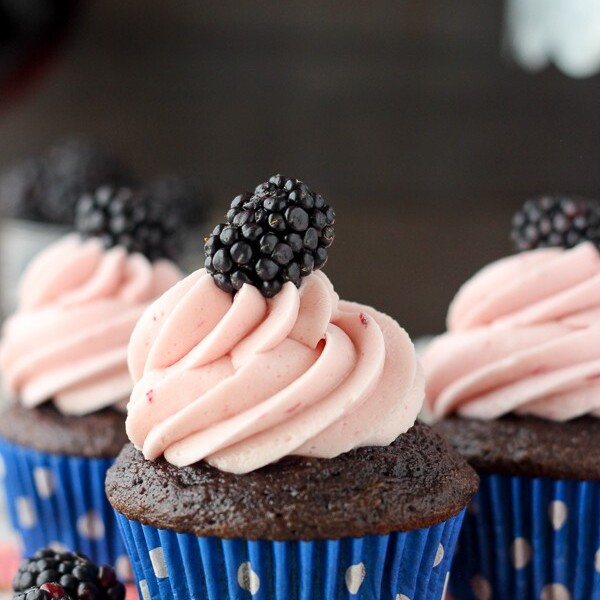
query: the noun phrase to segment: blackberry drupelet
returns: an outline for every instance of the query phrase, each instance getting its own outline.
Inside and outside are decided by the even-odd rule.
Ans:
[[[571,248],[585,241],[592,241],[600,250],[600,203],[596,201],[574,196],[569,196],[556,194],[542,196],[526,201],[522,209],[513,216],[511,237],[516,251],[524,251],[544,247],[556,247]]]
[[[86,194],[78,201],[75,226],[83,238],[96,237],[101,238],[106,248],[121,246],[131,253],[139,252],[152,261],[162,258],[175,259],[181,247],[181,241],[179,237],[180,221],[173,207],[155,201],[145,191],[128,188],[114,188],[105,186],[100,188],[93,194]]]
[[[15,593],[13,600],[45,600],[50,599],[63,600],[125,600],[125,587],[117,580],[114,568],[107,566],[97,566],[82,555],[69,552],[58,552],[51,549],[44,549],[39,551],[31,558],[22,562],[13,581],[13,589]]]
[[[254,285],[267,298],[275,296],[286,282],[291,281],[299,288],[302,278],[323,267],[328,259],[328,249],[334,241],[335,212],[326,203],[322,196],[313,192],[301,181],[280,175],[276,175],[257,187],[253,193],[248,192],[235,197],[227,214],[227,223],[218,225],[206,240],[205,247],[206,260],[205,267],[222,290],[233,293],[241,288],[244,283]]]

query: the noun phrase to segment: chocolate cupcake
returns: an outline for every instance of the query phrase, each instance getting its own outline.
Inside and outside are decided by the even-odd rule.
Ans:
[[[128,407],[127,431],[132,443],[124,449],[107,476],[107,494],[119,518],[142,598],[206,598],[333,599],[350,597],[441,599],[464,509],[477,487],[476,473],[426,426],[414,423],[424,398],[424,382],[411,340],[395,321],[369,307],[340,300],[328,278],[320,272],[333,241],[335,214],[322,198],[298,180],[275,176],[252,192],[236,197],[227,215],[227,223],[218,226],[206,242],[206,265],[162,295],[143,315],[133,333],[129,348],[129,367],[136,383]]]
[[[52,544],[76,549],[103,563],[126,564],[126,556],[114,517],[103,492],[104,475],[125,442],[125,407],[133,385],[127,367],[127,344],[135,323],[149,303],[182,277],[175,264],[160,254],[168,242],[159,236],[140,238],[142,227],[153,230],[145,200],[126,188],[115,192],[105,187],[94,196],[84,196],[80,203],[79,234],[69,234],[39,254],[27,268],[19,287],[19,309],[5,323],[0,344],[0,365],[4,384],[15,403],[0,416],[0,451],[10,514],[15,528],[22,536],[26,554],[33,554],[37,548]]]
[[[600,362],[598,355],[600,335],[600,205],[594,202],[564,197],[545,197],[528,202],[515,218],[513,238],[522,252],[487,266],[460,289],[449,310],[447,333],[434,340],[422,358],[427,378],[427,405],[437,422],[436,428],[477,470],[481,477],[480,491],[466,520],[450,586],[458,598],[600,598]]]

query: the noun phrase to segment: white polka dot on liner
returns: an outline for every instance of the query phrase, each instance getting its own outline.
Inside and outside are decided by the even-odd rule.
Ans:
[[[1,454],[0,457],[0,479],[4,479],[6,475],[6,466],[3,458]]]
[[[53,495],[55,490],[55,480],[53,474],[49,469],[41,467],[34,468],[33,475],[36,489],[40,498],[47,499]]]
[[[253,595],[257,594],[260,588],[260,579],[256,572],[253,570],[250,562],[244,562],[238,567],[237,578],[240,588],[249,592]]]
[[[395,600],[409,600],[411,599],[407,596],[403,594],[397,594]]]
[[[563,527],[568,516],[568,509],[564,501],[559,500],[555,500],[550,503],[548,510],[548,515],[554,530],[557,531]]]
[[[440,543],[436,552],[436,554],[433,565],[434,568],[438,566],[443,560],[444,556],[444,549],[442,544]]]
[[[529,542],[525,538],[519,537],[514,540],[510,548],[510,553],[511,561],[515,569],[519,570],[525,568],[529,563],[531,559],[531,547]]]
[[[139,588],[141,593],[142,599],[143,600],[152,600],[149,589],[148,584],[146,580],[141,580],[139,583]]]
[[[540,600],[571,600],[571,595],[568,589],[562,584],[556,583],[546,585],[543,589],[541,593]]]
[[[600,573],[600,548],[596,551],[595,556],[595,558],[594,562],[595,566],[595,570]]]
[[[167,578],[169,574],[164,555],[163,548],[161,547],[157,547],[149,552],[149,555],[156,578],[162,579]]]
[[[363,562],[351,566],[346,570],[345,577],[345,583],[348,590],[350,594],[357,594],[361,587],[363,582],[366,575],[366,568]]]
[[[490,600],[492,596],[492,591],[490,583],[483,576],[479,575],[475,575],[470,581],[471,587],[475,596],[479,600]]]
[[[18,522],[23,529],[31,529],[38,523],[37,515],[34,504],[30,498],[24,497],[23,496],[17,498],[15,502]]]
[[[66,545],[61,542],[55,541],[53,541],[47,546],[56,552],[65,552],[69,551],[69,549]]]
[[[91,510],[78,518],[77,523],[77,531],[84,538],[92,540],[101,540],[105,534],[105,526],[101,516],[96,510]]]
[[[133,580],[133,572],[131,564],[128,556],[121,556],[117,558],[115,565],[115,570],[117,575],[119,579],[128,580]]]

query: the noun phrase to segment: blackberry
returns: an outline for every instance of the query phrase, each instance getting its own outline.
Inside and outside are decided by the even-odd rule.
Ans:
[[[165,177],[152,181],[147,187],[148,194],[157,202],[172,206],[178,212],[183,224],[190,226],[204,222],[208,219],[210,210],[210,198],[203,187],[195,180],[176,177]]]
[[[46,221],[67,224],[73,223],[77,203],[83,194],[93,192],[102,185],[109,185],[117,187],[133,184],[132,177],[119,159],[98,144],[87,139],[73,138],[52,147],[45,158],[45,191],[40,206],[41,217]]]
[[[117,580],[114,568],[107,566],[97,566],[81,554],[66,552],[58,552],[51,549],[44,549],[39,551],[31,558],[22,562],[13,581],[14,600],[125,600],[125,587]]]
[[[30,159],[6,169],[0,175],[0,199],[2,216],[37,221],[43,220],[40,209],[40,199],[44,194],[46,172],[42,160]]]
[[[114,188],[106,186],[100,188],[93,194],[86,194],[78,201],[75,226],[83,238],[98,237],[102,239],[105,247],[109,248],[119,245],[125,247],[129,253],[139,252],[152,261],[162,258],[175,259],[180,249],[181,241],[178,234],[180,223],[176,213],[171,207],[155,201],[143,190],[128,188]]]
[[[2,212],[5,216],[66,225],[72,224],[75,216],[75,207],[82,194],[92,192],[102,185],[120,186],[133,183],[133,179],[128,170],[114,155],[90,140],[74,138],[53,146],[43,157],[28,160],[7,169],[0,176],[0,201],[2,205]]]
[[[302,278],[323,267],[328,259],[328,249],[334,241],[335,212],[326,203],[322,196],[313,192],[301,181],[276,174],[251,192],[239,195],[231,203],[226,223],[218,225],[206,240],[205,247],[206,260],[205,267],[222,290],[233,293],[241,288],[244,283],[255,285],[265,297],[274,297],[286,282],[291,280],[298,288]]]
[[[556,247],[571,248],[585,241],[592,241],[600,250],[600,204],[596,201],[574,196],[556,194],[537,197],[527,200],[522,209],[515,214],[512,221],[512,230],[511,237],[516,251],[524,251],[542,247]]]

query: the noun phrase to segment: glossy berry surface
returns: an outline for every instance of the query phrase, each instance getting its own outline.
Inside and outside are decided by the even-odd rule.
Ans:
[[[180,223],[177,212],[169,205],[157,202],[146,192],[125,187],[121,188],[101,187],[93,194],[85,194],[77,204],[76,227],[83,238],[96,237],[101,238],[106,249],[121,245],[130,253],[139,252],[152,261],[162,258],[175,259],[180,249],[180,241],[179,237]]]
[[[217,226],[206,240],[205,249],[206,258],[205,267],[220,288],[227,292],[234,293],[247,283],[257,287],[265,297],[274,297],[288,280],[298,287],[302,278],[323,267],[328,260],[328,249],[335,239],[335,213],[320,195],[312,191],[300,180],[279,175],[275,175],[252,191],[239,195],[231,203],[226,222]]]
[[[58,552],[51,549],[45,549],[39,551],[31,558],[22,562],[13,580],[14,600],[125,600],[125,588],[117,579],[114,569],[108,566],[97,566],[82,555],[69,552]]]
[[[578,197],[561,195],[546,195],[528,200],[521,209],[513,216],[511,238],[516,251],[525,251],[545,247],[554,247],[571,248],[585,241],[593,242],[600,250],[600,203],[596,201]]]

